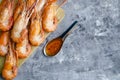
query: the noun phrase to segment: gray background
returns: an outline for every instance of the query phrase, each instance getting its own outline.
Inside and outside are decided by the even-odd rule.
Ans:
[[[64,19],[59,25],[56,31],[51,34],[46,40],[35,52],[21,67],[19,70],[18,76],[14,79],[17,80],[120,80],[120,0],[68,0],[67,4],[65,4],[63,8],[65,11],[66,15]],[[49,58],[44,56],[42,50],[46,42],[58,36],[67,29],[70,24],[77,19],[79,22],[77,25],[78,28],[72,34],[68,36],[59,54],[53,58]]]

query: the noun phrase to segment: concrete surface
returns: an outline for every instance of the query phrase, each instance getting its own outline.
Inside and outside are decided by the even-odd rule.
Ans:
[[[18,76],[14,79],[17,80],[120,80],[120,0],[68,0],[68,3],[63,7],[66,13],[66,15],[64,19],[60,24],[57,30],[49,36],[46,40],[35,52],[22,66],[19,70]],[[50,58],[44,56],[42,50],[44,46],[47,41],[52,39],[55,37],[59,36],[62,32],[66,30],[71,23],[76,20],[80,21],[77,25],[78,28],[72,34],[68,36],[60,52],[57,56]]]

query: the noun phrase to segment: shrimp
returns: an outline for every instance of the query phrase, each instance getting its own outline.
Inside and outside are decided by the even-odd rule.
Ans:
[[[0,39],[0,56],[5,56],[6,55],[8,51],[8,47],[9,37],[9,32],[1,32]]]
[[[45,8],[43,12],[42,18],[43,16],[42,21],[43,29],[47,32],[52,32],[56,30],[58,22],[56,15],[56,8],[54,6],[56,5],[54,5],[56,2],[56,0],[52,1],[54,2],[49,2]]]
[[[29,37],[30,43],[34,46],[38,46],[39,45],[43,42],[45,38],[45,34],[42,28],[42,26],[41,21],[39,17],[40,17],[39,14],[36,13],[34,16],[33,18],[32,16],[30,27],[29,33]]]
[[[38,4],[36,5],[35,10],[32,16],[31,15],[31,20],[29,34],[29,38],[30,42],[33,46],[37,46],[41,44],[43,42],[45,38],[45,34],[42,28],[41,18],[42,19],[40,12],[41,14],[42,12],[43,8],[45,4],[47,1],[45,0],[39,0]]]
[[[9,45],[8,43],[9,48],[8,53],[7,53],[5,61],[2,72],[2,77],[6,79],[7,80],[11,80],[17,76],[18,68],[18,64],[17,66],[18,62],[18,56],[14,49],[14,45],[13,42],[9,41]]]
[[[67,1],[68,0],[64,0],[62,4],[60,4],[60,5],[56,10],[56,5],[54,4],[58,1],[56,0],[48,0],[48,2],[45,7],[43,13],[42,18],[43,16],[42,21],[43,29],[47,32],[52,32],[56,30],[58,24],[58,20],[56,15],[57,11],[57,10],[61,5]]]
[[[2,0],[0,7],[0,30],[5,31],[6,31],[10,30],[13,24],[13,16],[14,4],[14,0]]]
[[[18,55],[19,58],[24,58],[28,57],[31,51],[31,45],[29,44],[28,35],[28,33],[25,38],[22,42],[16,44],[16,51]]]
[[[34,10],[34,8],[36,6],[36,4],[39,1],[37,0],[32,5],[29,9],[26,9],[27,8],[25,4],[25,2],[22,3],[24,4],[23,9],[20,9],[22,11],[19,13],[19,9],[17,13],[19,13],[18,15],[17,18],[15,18],[14,24],[11,32],[11,37],[14,42],[18,43],[21,42],[22,40],[24,40],[25,35],[27,34],[27,26],[30,18]],[[27,1],[28,2],[28,1]],[[16,15],[17,15],[17,14]]]

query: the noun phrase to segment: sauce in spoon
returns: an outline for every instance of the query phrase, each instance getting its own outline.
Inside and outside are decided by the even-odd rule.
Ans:
[[[53,56],[57,54],[61,48],[63,43],[63,42],[62,38],[58,38],[54,39],[47,44],[46,48],[46,52],[48,56]]]
[[[71,30],[72,30],[74,26],[77,22],[78,21],[75,21],[62,35],[54,39],[47,43],[45,47],[44,48],[44,53],[46,56],[50,56],[51,57],[56,55],[60,50],[66,37],[69,35],[70,31]]]

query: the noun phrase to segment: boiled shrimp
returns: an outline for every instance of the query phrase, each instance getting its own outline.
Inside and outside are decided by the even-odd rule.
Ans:
[[[47,3],[43,12],[42,18],[43,16],[42,21],[43,29],[47,32],[52,32],[56,30],[58,24],[58,20],[56,15],[57,11],[57,9],[61,6],[61,5],[66,2],[68,0],[64,0],[62,3],[62,4],[61,3],[59,7],[58,5],[58,7],[56,10],[56,4],[57,0],[48,0],[48,3]]]
[[[29,34],[29,39],[31,44],[35,46],[37,46],[41,44],[44,40],[45,38],[45,34],[42,28],[42,26],[39,14],[35,14],[33,18],[32,16],[30,27]]]
[[[9,37],[9,32],[1,32],[0,37],[0,56],[5,56],[6,55],[8,51],[8,47]]]
[[[2,0],[0,7],[0,30],[5,31],[6,31],[10,30],[13,24],[13,16],[14,4],[14,0]]]
[[[44,40],[45,38],[45,34],[42,28],[42,22],[41,24],[42,20],[41,22],[42,19],[41,14],[45,4],[46,4],[47,1],[45,0],[39,0],[38,4],[36,5],[35,10],[32,16],[31,15],[31,20],[29,34],[29,38],[30,42],[33,46],[37,46],[41,44]]]
[[[49,2],[45,8],[43,12],[42,18],[43,16],[42,21],[43,29],[47,32],[51,32],[56,30],[58,22],[56,15],[56,8],[54,7],[56,2],[56,0],[52,1],[54,2]]]
[[[25,58],[29,56],[31,51],[31,45],[29,44],[28,35],[28,33],[25,38],[22,42],[16,44],[16,51],[18,55],[19,58]]]
[[[14,45],[13,42],[9,41],[9,49],[7,54],[6,57],[5,61],[2,72],[2,77],[6,79],[7,80],[11,80],[17,76],[18,68],[17,64],[18,62],[18,57],[14,49]]]
[[[23,39],[24,41],[24,38],[27,33],[27,26],[30,18],[34,10],[34,6],[35,7],[37,2],[39,1],[37,0],[31,5],[31,6],[28,10],[27,5],[26,7],[25,2],[23,2],[24,6],[23,5],[23,9],[19,9],[21,10],[20,14],[18,10],[18,14],[19,13],[17,17],[15,19],[13,27],[11,33],[11,37],[13,41],[17,43],[22,41]],[[28,1],[27,0],[27,2],[28,2]],[[17,15],[17,14],[16,13],[16,15]]]

